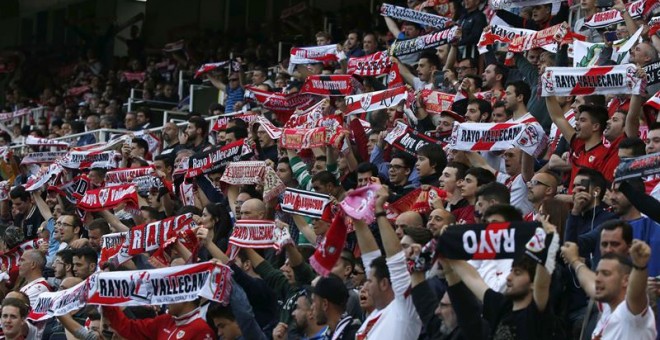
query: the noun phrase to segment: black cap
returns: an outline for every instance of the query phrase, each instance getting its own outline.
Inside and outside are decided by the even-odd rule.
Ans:
[[[318,296],[322,298],[326,299],[330,302],[338,306],[345,307],[347,301],[349,296],[348,291],[342,279],[337,276],[331,273],[328,277],[321,277],[316,284],[313,289],[313,293]]]

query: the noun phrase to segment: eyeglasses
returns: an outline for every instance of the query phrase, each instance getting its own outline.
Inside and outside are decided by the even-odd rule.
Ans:
[[[228,80],[232,81],[238,81],[238,79],[234,78],[232,78]]]
[[[547,184],[537,180],[530,180],[528,183],[532,186],[542,185],[548,187],[550,187],[551,186]]]
[[[55,225],[56,227],[65,226],[74,228],[75,226],[71,224],[64,222],[56,222]]]
[[[393,169],[398,171],[406,168],[407,167],[400,165],[392,164],[389,166]]]

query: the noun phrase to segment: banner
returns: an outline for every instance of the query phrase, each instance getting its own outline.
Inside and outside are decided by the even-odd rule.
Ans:
[[[420,11],[384,3],[381,7],[380,12],[382,16],[390,17],[420,24],[437,29],[443,29],[452,25],[452,19]]]
[[[537,222],[505,222],[501,223],[458,225],[449,226],[437,239],[437,252],[447,259],[469,260],[514,259],[524,254],[528,241],[534,236],[536,229],[541,224]]]
[[[355,90],[361,86],[357,80],[352,75],[346,74],[335,74],[331,75],[312,75],[308,76],[300,90],[300,93],[304,93],[325,96],[344,96],[351,95]]]
[[[451,147],[453,150],[472,151],[500,151],[507,150],[511,148],[519,148],[526,153],[536,157],[546,148],[548,139],[540,124],[536,123],[455,123],[451,140]]]
[[[54,179],[64,170],[60,165],[56,164],[52,164],[46,168],[41,168],[37,174],[30,176],[25,184],[24,183],[25,190],[30,192],[41,189],[45,184]]]
[[[450,43],[456,38],[456,31],[458,30],[458,26],[447,28],[438,32],[432,33],[414,38],[406,40],[395,41],[390,48],[390,56],[400,56],[420,52],[427,49],[436,47]]]
[[[317,219],[320,219],[327,204],[330,203],[330,196],[310,191],[308,191],[292,188],[286,188],[280,205],[281,209],[287,213],[301,215]]]
[[[67,148],[69,147],[69,143],[57,141],[45,138],[41,138],[35,137],[31,135],[28,135],[25,140],[25,145],[36,146],[51,146],[63,148]]]
[[[605,49],[605,43],[592,43],[575,40],[573,43],[573,67],[579,67],[594,66],[598,60],[603,49]],[[639,28],[630,38],[618,40],[612,43],[612,54],[610,60],[619,65],[628,63],[630,55],[629,51],[638,40],[642,32],[642,28]]]
[[[355,114],[374,111],[388,108],[397,105],[402,101],[406,100],[408,93],[407,88],[403,86],[400,87],[350,96],[345,96],[346,110],[343,115]]]
[[[397,124],[386,136],[384,140],[395,148],[402,151],[406,152],[411,155],[416,156],[417,150],[423,146],[430,144],[437,144],[442,145],[443,143],[433,138],[419,132],[413,129],[409,126],[401,122],[397,122]]]
[[[441,92],[427,89],[423,89],[425,90],[421,90],[421,97],[426,111],[433,114],[440,114],[442,111],[451,110],[451,107],[455,100],[456,95]]]
[[[308,149],[318,147],[323,147],[327,146],[327,138],[326,129],[322,127],[307,129],[302,128],[290,129],[284,129],[280,141],[280,146],[285,149],[295,149],[293,150]]]
[[[189,157],[188,164],[188,168],[186,172],[186,178],[192,178],[204,174],[208,174],[220,170],[231,162],[239,161],[252,156],[252,149],[246,144],[244,139],[219,147],[216,147],[210,150],[195,154]]]
[[[58,164],[66,168],[73,169],[86,169],[97,168],[112,169],[118,167],[118,161],[122,158],[121,153],[114,151],[105,151],[101,152],[95,151],[92,152],[88,151],[69,151],[68,153],[58,160]]]
[[[373,54],[360,57],[353,57],[349,58],[347,66],[347,74],[362,76],[377,76],[390,73],[392,65],[393,65],[387,51],[380,51]]]
[[[508,47],[508,52],[523,52],[535,48],[543,47],[549,45],[555,44],[559,41],[562,41],[564,37],[568,33],[569,29],[568,24],[564,22],[542,30],[529,35],[525,35],[514,37]]]
[[[340,206],[346,215],[356,220],[360,220],[368,224],[375,222],[375,211],[376,193],[381,187],[381,185],[375,184],[369,184],[369,185],[358,188],[349,192],[340,204]]]
[[[314,104],[319,100],[316,96],[309,94],[298,93],[290,94],[286,94],[264,91],[251,86],[245,86],[247,99],[252,99],[262,105],[266,109],[274,112],[278,114],[290,115],[297,109],[304,109]]]
[[[624,180],[626,179],[642,177],[653,175],[660,173],[660,153],[656,153],[633,158],[622,158],[615,171],[615,182]]]
[[[274,221],[264,220],[237,220],[229,240],[229,244],[237,247],[248,248],[256,248],[260,249],[267,248],[274,248],[279,250],[287,239],[291,239],[287,228],[278,228]]]
[[[23,165],[29,164],[50,163],[54,162],[61,157],[62,157],[68,152],[64,151],[58,151],[54,152],[33,152],[23,156],[20,164]]]
[[[217,117],[217,118],[211,130],[212,131],[218,131],[225,130],[228,122],[233,119],[241,119],[249,125],[253,122],[257,120],[259,116],[251,111],[246,112],[237,112],[229,114],[225,114]]]
[[[642,88],[642,80],[637,77],[636,72],[636,66],[632,64],[624,64],[626,65],[600,66],[584,68],[558,67],[547,67],[541,77],[542,87],[542,96],[563,96],[586,95],[601,94],[605,95],[612,94],[639,94]]]
[[[660,61],[655,61],[657,62],[652,62],[648,64],[643,67],[647,75],[647,81],[648,81],[647,85],[654,85],[660,83]]]
[[[138,196],[135,185],[131,184],[125,184],[116,186],[89,190],[86,191],[84,196],[78,202],[77,207],[83,210],[93,212],[107,210],[115,207],[124,202],[133,207],[138,207]]]
[[[585,20],[584,25],[589,28],[594,29],[601,28],[622,22],[625,22],[620,12],[615,9],[605,11],[596,13],[589,20]],[[638,0],[633,2],[625,4],[629,14],[634,19],[641,17],[644,12],[645,0]]]

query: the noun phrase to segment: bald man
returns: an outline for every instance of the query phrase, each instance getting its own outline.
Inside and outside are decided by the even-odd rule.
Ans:
[[[241,207],[240,212],[240,219],[245,220],[261,220],[266,218],[266,207],[263,201],[259,199],[253,198],[244,202]]]
[[[423,221],[422,217],[419,213],[412,211],[408,211],[403,213],[398,216],[395,222],[395,230],[397,237],[401,240],[404,235],[403,229],[408,227],[415,228],[423,228]]]
[[[528,191],[527,196],[528,200],[533,204],[533,211],[524,216],[524,221],[533,221],[535,216],[538,214],[543,201],[547,199],[552,198],[557,194],[558,179],[553,175],[545,172],[539,172],[533,176],[531,180],[527,184]]]
[[[27,283],[19,290],[24,293],[29,297],[31,306],[35,306],[39,295],[42,293],[50,291],[50,287],[45,278],[43,278],[42,273],[46,263],[46,258],[40,251],[33,249],[25,252],[19,259],[19,276],[25,278]]]
[[[439,236],[442,230],[447,226],[456,222],[455,216],[453,214],[442,208],[433,210],[430,214],[427,224],[427,228],[432,232],[434,236]]]

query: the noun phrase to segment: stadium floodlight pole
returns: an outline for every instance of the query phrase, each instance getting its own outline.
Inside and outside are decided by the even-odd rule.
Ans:
[[[282,61],[282,57],[283,43],[284,42],[280,41],[278,43],[278,61],[280,62]]]
[[[179,98],[183,98],[184,97],[183,94],[184,83],[183,74],[184,71],[183,70],[179,70],[179,79],[178,92]]]

